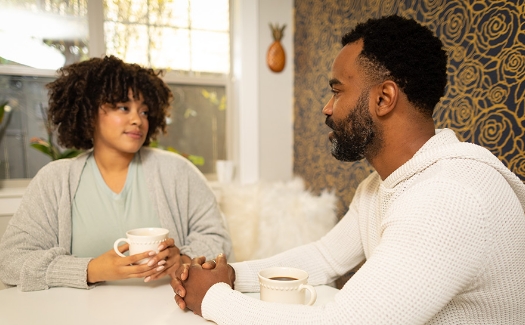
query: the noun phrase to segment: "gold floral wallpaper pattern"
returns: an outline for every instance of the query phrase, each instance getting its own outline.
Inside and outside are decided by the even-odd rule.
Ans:
[[[327,134],[329,130],[321,110],[331,95],[328,80],[332,61],[340,50],[340,37],[361,21],[394,13],[415,19],[431,29],[442,40],[449,55],[448,73],[449,81],[446,92],[434,114],[437,128],[453,128],[462,140],[479,144],[487,148],[525,182],[525,1],[479,0],[324,0],[295,0],[295,50],[294,173],[304,178],[307,187],[316,192],[326,188],[334,189],[339,197],[339,218],[344,215],[359,183],[372,171],[366,161],[347,163],[340,162],[331,156]]]

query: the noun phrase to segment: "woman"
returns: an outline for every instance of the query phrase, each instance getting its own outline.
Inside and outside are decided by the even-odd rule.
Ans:
[[[166,129],[165,121],[172,96],[169,89],[156,72],[133,64],[128,64],[113,56],[102,58],[95,58],[59,69],[59,77],[49,84],[49,122],[58,132],[58,141],[63,147],[87,150],[77,158],[57,160],[43,167],[32,180],[0,243],[0,280],[9,286],[18,286],[24,291],[40,290],[58,286],[90,288],[98,282],[131,278],[144,278],[145,282],[155,280],[174,272],[182,263],[189,262],[192,257],[203,255],[212,258],[222,252],[228,255],[231,250],[231,242],[213,195],[202,174],[188,160],[174,153],[147,147],[150,141]],[[171,238],[159,246],[159,253],[147,252],[126,257],[119,257],[113,249],[113,242],[128,230],[142,227],[161,227],[169,229]],[[132,264],[146,257],[151,259],[147,264],[136,265]],[[119,247],[122,253],[129,249],[126,244]]]

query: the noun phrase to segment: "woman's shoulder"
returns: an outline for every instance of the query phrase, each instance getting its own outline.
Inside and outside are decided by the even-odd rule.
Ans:
[[[69,177],[70,170],[73,168],[76,169],[77,165],[78,166],[82,167],[86,160],[89,153],[83,153],[76,157],[72,158],[60,159],[52,161],[45,165],[39,170],[35,176],[38,180],[40,178],[51,179],[58,179],[64,177]]]
[[[161,164],[171,164],[171,165],[175,164],[179,165],[184,166],[191,164],[187,159],[180,155],[176,153],[170,151],[159,149],[160,148],[143,147],[140,151],[142,161],[146,162],[151,161],[155,161]]]
[[[170,190],[181,191],[182,197],[186,197],[189,189],[192,194],[202,198],[210,198],[214,195],[204,174],[190,161],[186,158],[176,153],[156,148],[151,148],[145,147],[140,150],[142,169],[148,181],[156,180],[156,184],[158,184],[166,191]]]
[[[178,175],[178,177],[184,174],[192,177],[195,176],[203,177],[202,174],[198,168],[186,158],[176,153],[156,148],[145,147],[140,150],[142,164],[146,168],[152,170],[158,170],[167,175],[172,173]]]
[[[64,174],[64,172],[70,168],[71,164],[71,159],[58,159],[60,160],[55,160],[50,162],[45,165],[38,171],[37,176],[51,174]]]

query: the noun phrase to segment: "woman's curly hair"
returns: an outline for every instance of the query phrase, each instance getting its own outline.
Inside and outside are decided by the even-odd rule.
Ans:
[[[149,145],[151,139],[155,139],[160,132],[166,133],[166,119],[173,96],[169,88],[160,77],[162,71],[156,72],[152,69],[144,68],[136,64],[129,64],[114,56],[107,56],[103,58],[92,58],[88,60],[66,66],[58,70],[59,77],[54,81],[46,85],[49,95],[48,120],[53,129],[58,130],[58,143],[66,148],[89,149],[93,147],[92,139],[99,107],[104,104],[114,104],[127,101],[130,89],[136,99],[141,94],[149,110],[148,115],[149,129],[144,145]]]
[[[394,15],[375,19],[370,19],[364,23],[358,24],[353,30],[342,37],[342,46],[362,39],[363,48],[358,60],[369,78],[375,81],[393,80],[404,91],[409,101],[428,116],[432,116],[434,108],[444,94],[447,81],[447,54],[440,39],[433,35],[432,31],[414,20]]]

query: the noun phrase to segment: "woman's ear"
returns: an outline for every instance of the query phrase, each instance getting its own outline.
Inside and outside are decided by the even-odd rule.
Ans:
[[[395,107],[397,103],[399,93],[399,89],[396,83],[390,80],[386,80],[375,87],[375,99],[374,106],[375,112],[378,117],[382,117],[390,113]]]

